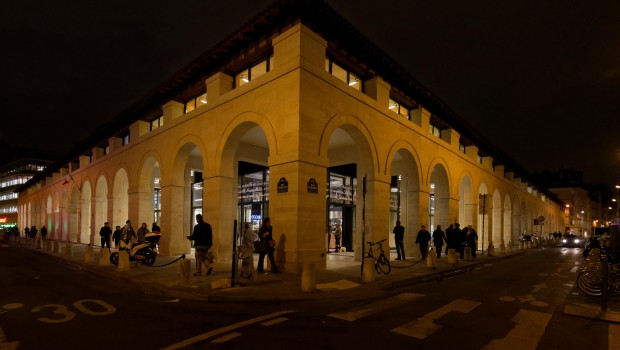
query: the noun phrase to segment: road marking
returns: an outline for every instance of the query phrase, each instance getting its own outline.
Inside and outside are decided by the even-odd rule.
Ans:
[[[290,320],[289,319],[285,317],[282,317],[274,319],[264,322],[260,323],[262,326],[270,326],[286,321]]]
[[[494,339],[485,346],[482,350],[521,350],[536,349],[539,342],[542,337],[551,318],[551,314],[527,310],[520,310],[511,321],[517,323],[503,339]]]
[[[347,312],[329,314],[328,316],[348,321],[354,321],[382,310],[392,308],[407,302],[409,302],[422,297],[426,295],[412,293],[404,293],[388,299],[378,301],[362,307],[355,308]]]
[[[531,293],[536,293],[545,288],[548,288],[546,284],[547,283],[540,283],[542,284],[534,285],[532,290]]]
[[[434,323],[434,321],[452,311],[455,311],[463,313],[468,313],[481,304],[480,302],[461,299],[456,299],[450,303],[423,316],[413,321],[391,330],[393,332],[419,339],[424,339],[443,327]]]
[[[608,349],[612,350],[619,349],[620,349],[620,325],[613,324],[609,324],[608,337]]]
[[[296,311],[294,310],[284,310],[251,319],[237,323],[208,332],[199,335],[171,345],[162,349],[163,350],[167,350],[180,349],[191,345],[195,343],[200,342],[217,335],[231,331],[238,328],[257,323],[286,314],[291,313]]]
[[[11,342],[7,342],[3,329],[0,326],[0,349],[3,350],[16,350],[18,349],[19,341]]]
[[[216,343],[220,344],[235,338],[241,336],[242,334],[237,332],[233,332],[224,336],[217,338],[212,341],[212,343]]]

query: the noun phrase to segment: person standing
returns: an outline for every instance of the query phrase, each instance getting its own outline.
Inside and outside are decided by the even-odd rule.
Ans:
[[[201,214],[196,214],[196,220],[197,224],[195,225],[191,236],[187,237],[195,242],[194,243],[196,262],[196,271],[193,276],[200,276],[203,263],[206,269],[206,275],[210,275],[214,269],[210,265],[211,261],[211,257],[209,256],[212,245],[213,236],[212,232],[212,228],[210,224],[205,222]]]
[[[107,246],[108,249],[110,249],[110,239],[112,232],[108,222],[105,222],[103,227],[101,227],[99,234],[100,234],[101,240],[101,247],[104,248]]]
[[[405,260],[405,254],[403,241],[404,239],[404,227],[402,226],[400,221],[396,221],[396,224],[393,230],[394,237],[396,246],[397,257],[396,260]]]
[[[259,259],[257,268],[257,272],[262,273],[264,269],[264,261],[265,255],[269,255],[268,256],[271,266],[271,271],[274,273],[279,273],[278,267],[275,263],[274,254],[275,246],[272,246],[273,242],[271,221],[269,217],[265,217],[263,223],[260,227],[258,235],[260,240],[267,243],[268,247],[267,251],[261,251],[259,254]]]
[[[449,248],[450,249],[456,249],[456,246],[454,238],[454,224],[449,224],[451,225],[447,228],[445,232],[446,238],[446,246],[445,253],[447,256]]]
[[[337,253],[340,251],[341,245],[342,230],[341,225],[340,223],[336,223],[336,227],[334,231],[335,245],[335,251],[333,252]]]
[[[417,235],[415,243],[419,244],[421,253],[422,255],[422,259],[425,260],[427,256],[428,250],[428,244],[431,239],[431,236],[428,230],[427,231],[424,225],[422,225],[420,230]]]
[[[41,237],[44,241],[45,240],[47,235],[47,231],[46,226],[44,226],[41,228],[40,235],[41,233]]]
[[[436,255],[438,259],[439,258],[441,257],[441,253],[442,247],[445,241],[447,241],[445,233],[441,230],[441,225],[437,225],[437,229],[433,231],[433,243],[435,247],[436,251]]]
[[[30,230],[30,234],[31,238],[36,238],[37,236],[37,231],[38,233],[36,226],[33,225]]]
[[[121,233],[121,235],[120,239],[126,243],[127,244],[132,243],[136,243],[137,241],[137,236],[131,224],[131,220],[127,220],[125,225]]]
[[[121,236],[121,231],[122,233],[121,227],[117,225],[115,230],[112,236],[113,239],[115,244],[115,248],[118,248]]]
[[[146,241],[146,234],[150,232],[147,227],[147,225],[146,223],[142,223],[140,228],[138,229],[137,234],[138,243],[142,243]]]
[[[151,232],[161,232],[161,230],[159,226],[158,226],[156,222],[153,222],[151,230]]]
[[[26,238],[30,238],[30,229],[29,227],[25,227],[24,231],[24,235]]]
[[[464,241],[465,241],[465,245],[471,248],[472,253],[472,257],[475,258],[476,256],[477,244],[478,240],[478,236],[476,232],[471,225],[468,225],[466,235]]]

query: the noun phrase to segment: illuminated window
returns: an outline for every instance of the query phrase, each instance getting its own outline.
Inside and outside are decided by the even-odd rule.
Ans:
[[[161,116],[155,119],[150,122],[150,130],[152,131],[162,126],[163,126],[163,116]]]
[[[273,69],[273,57],[272,55],[262,60],[237,74],[235,78],[235,85],[238,87],[243,85],[265,74]]]
[[[130,140],[130,135],[128,131],[123,137],[122,135],[122,144],[123,146],[129,144]]]
[[[198,96],[192,98],[185,102],[185,113],[188,113],[207,104],[207,94],[206,92]],[[160,126],[163,125],[163,118],[161,124]]]
[[[441,138],[441,129],[435,125],[431,124],[429,124],[429,132],[433,135],[438,137]]]
[[[389,99],[389,103],[388,108],[392,111],[405,117],[410,121],[411,113],[410,109],[395,101],[391,99]]]
[[[466,148],[464,144],[463,143],[459,143],[459,151],[463,153],[466,153]]]
[[[482,156],[478,155],[477,157],[478,163],[482,164],[483,160]]]
[[[110,153],[110,147],[111,146],[107,145],[103,148],[103,155],[106,155]]]
[[[325,67],[326,71],[356,90],[361,91],[362,89],[362,80],[358,76],[342,67],[337,64],[328,58],[326,58],[325,63]]]

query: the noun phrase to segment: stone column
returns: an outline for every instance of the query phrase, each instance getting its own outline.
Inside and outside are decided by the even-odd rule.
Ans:
[[[189,252],[190,248],[190,241],[184,237],[191,234],[191,229],[185,233],[184,226],[184,194],[184,186],[166,184],[162,183],[161,192],[161,199],[162,201],[160,226],[162,231],[162,235],[159,244],[161,254],[165,256],[178,255]]]
[[[236,181],[229,177],[221,176],[212,176],[208,177],[203,177],[203,219],[212,226],[213,234],[213,243],[215,252],[215,256],[218,262],[229,262],[232,258],[234,221],[237,217],[237,210],[236,206],[237,190]],[[237,222],[237,231],[242,223]]]

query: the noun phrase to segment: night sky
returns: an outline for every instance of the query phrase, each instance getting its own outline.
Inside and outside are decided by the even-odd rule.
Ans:
[[[572,167],[583,170],[585,182],[615,185],[620,169],[620,1],[377,1],[327,0],[329,4],[475,128],[530,172]],[[11,145],[47,149],[63,153],[132,104],[195,58],[237,29],[272,2],[268,0],[177,1],[108,0],[99,2],[85,1],[38,1],[5,1],[0,4],[0,102],[2,107],[0,137]]]

